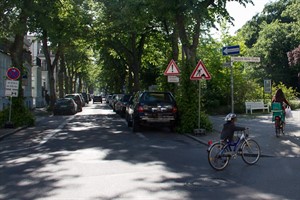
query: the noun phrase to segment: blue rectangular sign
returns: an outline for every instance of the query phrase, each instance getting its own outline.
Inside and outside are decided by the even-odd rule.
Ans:
[[[238,45],[234,46],[231,46],[223,47],[222,51],[223,55],[238,55],[240,52],[240,46]]]

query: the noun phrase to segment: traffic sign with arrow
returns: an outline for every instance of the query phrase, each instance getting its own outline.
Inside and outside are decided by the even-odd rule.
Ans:
[[[6,80],[5,95],[6,96],[16,97],[18,96],[19,82],[20,81],[14,80]]]
[[[231,46],[223,47],[222,51],[223,55],[238,55],[240,52],[240,46],[238,45],[234,45],[236,46]]]

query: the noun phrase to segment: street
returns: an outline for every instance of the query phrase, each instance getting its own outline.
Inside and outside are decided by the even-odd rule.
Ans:
[[[147,128],[141,132],[133,133],[123,118],[113,112],[107,104],[90,104],[74,116],[52,116],[46,117],[38,123],[36,127],[30,127],[6,138],[0,142],[0,199],[20,199],[24,200],[43,199],[78,199],[91,200],[126,199],[130,200],[151,199],[175,200],[190,199],[273,199],[300,199],[299,189],[300,177],[299,171],[300,161],[299,157],[262,157],[256,165],[250,166],[246,165],[240,157],[231,160],[229,166],[223,171],[217,172],[210,167],[207,160],[206,146],[184,135],[172,133],[168,129],[160,128]]]

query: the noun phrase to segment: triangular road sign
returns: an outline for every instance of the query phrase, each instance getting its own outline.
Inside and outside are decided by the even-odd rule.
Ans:
[[[168,76],[169,75],[173,75],[171,76],[177,75],[181,74],[180,73],[179,69],[174,60],[172,59],[169,64],[166,70],[165,69],[164,75]]]
[[[198,80],[203,79],[210,80],[211,78],[211,77],[204,64],[200,59],[196,67],[190,77],[190,80]]]

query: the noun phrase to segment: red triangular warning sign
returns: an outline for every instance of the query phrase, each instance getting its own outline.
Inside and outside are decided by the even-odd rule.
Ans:
[[[164,73],[164,75],[179,75],[180,73],[179,69],[174,60],[172,59],[169,64],[167,68]]]
[[[200,59],[196,67],[190,77],[190,80],[199,80],[205,78],[203,79],[210,80],[211,78],[211,77],[204,64]]]

